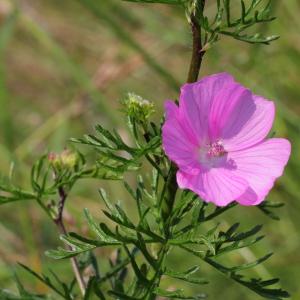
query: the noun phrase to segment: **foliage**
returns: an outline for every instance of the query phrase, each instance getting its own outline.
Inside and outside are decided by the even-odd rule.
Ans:
[[[141,208],[139,220],[135,226],[121,207],[110,202],[104,192],[100,192],[108,208],[103,213],[116,224],[114,230],[107,227],[106,223],[97,224],[91,217],[88,211],[85,212],[89,226],[95,235],[97,239],[88,239],[73,233],[62,237],[63,241],[73,246],[73,250],[69,251],[62,249],[48,251],[47,255],[56,259],[67,258],[100,247],[118,245],[124,248],[124,252],[128,255],[120,264],[127,264],[129,259],[138,282],[134,281],[127,289],[122,284],[122,292],[115,292],[114,287],[108,292],[126,299],[144,299],[150,294],[157,279],[163,275],[195,284],[207,284],[208,280],[198,276],[193,276],[199,269],[198,265],[184,272],[170,270],[165,260],[165,255],[174,248],[179,248],[199,258],[238,283],[247,287],[263,297],[277,299],[288,297],[288,293],[280,289],[269,287],[278,282],[278,279],[265,280],[252,278],[247,280],[240,272],[254,267],[268,259],[271,255],[270,253],[255,261],[231,267],[224,266],[217,261],[219,257],[255,244],[264,237],[256,234],[261,231],[261,226],[256,226],[247,231],[238,232],[239,224],[234,224],[225,231],[217,231],[217,225],[204,234],[199,232],[199,226],[204,222],[211,220],[212,216],[219,213],[220,207],[207,213],[208,207],[205,203],[200,204],[199,200],[190,192],[184,191],[168,220],[166,224],[162,224],[155,204]],[[145,203],[144,197],[152,200],[158,197],[155,193],[156,186],[150,191],[146,191],[142,181],[134,193],[128,185],[128,190],[137,203]],[[183,296],[182,291],[170,292],[155,288],[153,294],[166,295],[170,298],[183,299],[199,299],[201,298]],[[180,226],[186,214],[191,214],[190,223],[184,226]],[[145,263],[138,267],[137,258],[138,254],[144,257]],[[105,274],[103,279],[98,279],[101,286],[111,277]],[[161,244],[156,247],[159,252],[153,253],[151,244]],[[152,215],[158,215],[155,223],[151,225],[151,220]],[[134,256],[129,249],[130,245],[135,254]],[[167,233],[169,237],[165,236],[167,229],[163,226],[168,226]],[[145,275],[154,274],[149,278]],[[232,205],[227,210],[236,206]],[[120,275],[121,271],[114,276]],[[132,289],[133,284],[136,288]]]
[[[253,0],[247,7],[246,2],[242,0],[240,6],[240,15],[236,17],[232,17],[232,9],[231,0],[217,0],[217,11],[213,20],[210,22],[208,18],[200,11],[200,23],[205,32],[204,48],[206,49],[218,40],[220,35],[225,35],[241,41],[255,44],[258,43],[268,44],[273,41],[279,38],[279,36],[275,35],[265,37],[260,33],[248,33],[251,27],[260,23],[265,23],[273,21],[275,18],[271,16],[271,2],[273,1]],[[194,9],[195,4],[192,4],[190,9]],[[262,6],[263,2],[266,5]]]
[[[114,175],[101,174],[101,178],[110,179],[123,178],[124,173],[141,167],[140,158],[144,155],[152,167],[152,180],[150,185],[143,175],[138,176],[137,186],[134,190],[126,181],[124,186],[137,206],[138,219],[134,222],[120,204],[114,204],[102,188],[99,193],[107,208],[103,212],[109,221],[98,224],[91,215],[89,211],[85,209],[85,218],[94,237],[82,236],[72,232],[61,236],[62,241],[70,247],[46,251],[48,256],[55,259],[66,259],[87,253],[94,256],[93,251],[103,247],[117,247],[117,260],[111,263],[111,270],[107,273],[90,277],[85,299],[92,299],[95,295],[100,299],[106,299],[107,295],[117,299],[153,299],[157,296],[179,299],[202,299],[206,294],[186,296],[183,290],[168,291],[159,287],[164,276],[198,285],[207,284],[208,280],[199,271],[199,266],[193,266],[185,271],[172,270],[168,265],[167,258],[169,254],[177,249],[193,255],[233,280],[266,298],[279,299],[289,296],[287,292],[273,286],[279,279],[246,278],[242,271],[253,268],[268,259],[272,255],[268,254],[259,259],[235,266],[227,266],[218,261],[219,257],[225,256],[240,249],[254,245],[262,239],[263,235],[257,235],[261,230],[261,225],[245,231],[238,231],[239,224],[234,224],[224,231],[215,226],[205,233],[201,227],[204,222],[210,222],[228,210],[237,207],[234,203],[224,208],[214,208],[199,200],[195,194],[187,190],[180,192],[169,213],[165,218],[163,203],[165,195],[168,175],[171,167],[170,163],[161,151],[160,140],[157,135],[160,131],[153,125],[137,122],[135,116],[129,113],[128,122],[136,142],[136,147],[128,146],[115,131],[110,132],[99,125],[95,128],[98,135],[89,135],[82,139],[73,139],[74,142],[84,144],[94,148],[99,157],[94,168],[87,169],[82,155],[68,151],[58,155],[43,156],[33,167],[31,178],[33,192],[25,192],[13,186],[5,189],[11,195],[4,198],[5,202],[33,198],[55,219],[56,213],[43,201],[46,197],[55,194],[59,186],[69,190],[78,179],[95,174],[98,169],[107,170]],[[22,264],[22,267],[64,299],[74,299],[74,279],[68,284],[63,282],[52,272],[56,284],[47,275],[40,275]],[[54,173],[54,183],[49,184],[49,167]],[[266,211],[273,205],[264,203],[260,208]],[[90,258],[86,264],[95,264]],[[145,128],[150,129],[145,133]]]
[[[103,213],[107,218],[107,222],[97,222],[86,208],[84,215],[92,236],[88,237],[74,232],[62,232],[61,239],[66,246],[45,253],[53,259],[81,259],[79,271],[90,266],[94,273],[88,279],[83,299],[155,299],[159,296],[171,299],[206,299],[206,294],[200,291],[198,295],[187,295],[183,289],[172,290],[162,287],[165,280],[182,281],[201,287],[209,282],[200,269],[201,264],[207,264],[233,281],[261,296],[270,299],[280,299],[289,297],[288,293],[277,286],[278,278],[253,278],[245,275],[244,271],[254,268],[268,259],[272,254],[265,255],[255,261],[229,266],[223,262],[222,258],[256,244],[264,238],[261,234],[262,226],[257,225],[247,230],[239,230],[240,224],[236,223],[223,229],[215,220],[228,210],[238,209],[235,203],[224,208],[214,207],[205,203],[190,191],[176,191],[170,197],[170,176],[174,171],[174,167],[164,154],[161,145],[161,124],[155,125],[149,119],[154,110],[153,104],[132,93],[122,101],[133,143],[126,142],[116,130],[109,130],[100,125],[95,126],[95,134],[89,134],[80,139],[71,139],[74,143],[90,147],[97,159],[88,163],[85,155],[76,150],[65,150],[61,153],[50,153],[41,157],[32,167],[29,189],[24,189],[15,184],[12,176],[1,181],[0,204],[17,201],[34,200],[46,213],[52,221],[63,227],[62,216],[65,201],[68,194],[79,179],[122,180],[137,209],[137,219],[130,215],[120,203],[114,203],[103,189],[99,189],[100,196],[106,207]],[[264,37],[257,34],[249,34],[243,33],[254,25],[271,21],[275,18],[270,17],[270,2],[260,10],[256,10],[263,1],[253,0],[248,8],[241,0],[241,17],[231,19],[231,4],[229,0],[217,1],[217,12],[213,21],[209,21],[198,1],[170,0],[131,0],[131,2],[158,3],[184,5],[189,21],[195,16],[204,32],[203,41],[205,51],[223,35],[227,35],[239,40],[251,43],[269,43],[278,36]],[[0,291],[1,299],[56,299],[57,296],[63,299],[73,299],[80,298],[76,284],[76,278],[71,278],[67,284],[51,271],[51,276],[37,273],[25,265],[21,265],[22,268],[49,288],[51,295],[37,295],[26,290],[16,275],[15,280],[20,295],[4,290]],[[198,264],[182,271],[172,269],[168,261],[174,251],[179,251],[196,257]],[[115,259],[109,261],[110,270],[103,274],[99,271],[97,259],[97,248],[110,247],[117,253]],[[265,202],[257,208],[273,219],[279,218],[273,213],[272,208],[281,207],[279,203]],[[135,188],[124,180],[128,171],[139,171]],[[203,226],[204,222],[211,225],[208,231]],[[93,5],[88,1],[83,1],[88,6]],[[151,64],[157,71],[161,68]],[[141,53],[148,59],[147,53]],[[174,83],[166,73],[166,77]]]
[[[204,30],[203,51],[205,51],[219,40],[220,35],[225,35],[244,42],[251,43],[259,43],[268,44],[280,37],[276,35],[264,36],[260,33],[248,33],[250,28],[257,24],[271,22],[276,18],[271,16],[271,6],[272,0],[253,0],[247,5],[247,1],[241,0],[240,3],[240,15],[236,17],[232,17],[233,8],[237,1],[227,0],[216,0],[216,12],[211,21],[204,13],[203,6],[206,0],[191,0],[124,0],[124,1],[144,3],[155,3],[179,5],[183,6],[186,10],[186,14],[190,23],[191,21],[191,16],[198,16],[202,29]]]

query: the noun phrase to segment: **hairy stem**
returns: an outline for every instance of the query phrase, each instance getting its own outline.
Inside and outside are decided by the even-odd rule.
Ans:
[[[63,188],[62,186],[58,188],[59,198],[60,196],[60,198],[58,210],[58,214],[57,218],[53,219],[58,228],[61,234],[66,235],[67,235],[67,231],[64,224],[63,217],[63,213],[65,202],[66,202],[67,194]],[[73,258],[70,258],[73,271],[82,295],[84,296],[85,295],[86,285],[83,278],[79,268],[79,265],[77,260],[76,257],[71,257]],[[72,250],[72,246],[68,246],[69,249]]]

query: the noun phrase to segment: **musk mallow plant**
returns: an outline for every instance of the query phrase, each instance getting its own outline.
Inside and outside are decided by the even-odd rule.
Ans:
[[[192,32],[193,44],[192,55],[186,84],[182,85],[178,101],[165,101],[165,115],[159,124],[152,123],[151,118],[155,110],[153,103],[133,93],[129,93],[121,103],[134,143],[127,143],[116,130],[109,131],[99,124],[95,128],[95,134],[89,134],[80,139],[72,139],[73,143],[84,145],[94,152],[96,160],[91,161],[83,154],[73,149],[44,155],[33,165],[30,177],[31,188],[27,191],[10,179],[1,182],[0,203],[30,200],[35,201],[57,227],[64,246],[47,251],[46,255],[60,263],[62,259],[70,260],[73,273],[68,282],[63,281],[59,273],[38,274],[29,266],[19,265],[49,288],[49,292],[42,295],[26,290],[17,274],[15,278],[19,295],[5,289],[0,290],[0,299],[122,299],[203,299],[207,298],[205,284],[217,285],[219,282],[209,282],[209,273],[203,271],[202,266],[206,264],[232,281],[232,289],[240,285],[256,297],[260,296],[267,299],[278,299],[288,298],[289,294],[279,287],[277,278],[254,277],[247,270],[254,268],[269,258],[271,254],[236,265],[230,265],[230,257],[257,243],[262,239],[261,226],[255,224],[247,230],[240,230],[239,223],[219,225],[225,212],[229,210],[239,210],[242,206],[255,206],[269,217],[277,219],[272,209],[283,205],[265,200],[275,181],[282,173],[290,154],[290,143],[285,139],[267,137],[272,125],[275,112],[274,103],[254,94],[235,81],[231,75],[223,73],[207,76],[198,81],[198,76],[204,54],[211,46],[216,47],[221,36],[226,35],[243,42],[267,44],[279,37],[253,33],[253,26],[270,22],[274,19],[270,14],[272,1],[266,2],[261,0],[243,1],[218,0],[214,1],[215,13],[212,18],[205,15],[205,0],[131,0],[131,2],[171,4],[181,6],[185,12]],[[105,206],[102,216],[94,217],[86,208],[83,213],[90,231],[87,235],[69,232],[64,223],[64,208],[72,188],[83,178],[99,180],[99,195]],[[116,203],[101,186],[101,180],[117,180],[127,191],[136,210],[134,215],[120,202]],[[172,264],[170,260],[173,256],[184,257],[185,263],[189,263],[189,257],[194,257],[194,264],[185,269],[179,264]],[[185,288],[176,288],[179,282],[195,285],[196,293],[186,292]],[[130,172],[136,175],[136,184],[129,184],[123,176]],[[112,254],[108,260],[96,249],[109,248]],[[233,18],[231,12],[238,4],[241,14]]]

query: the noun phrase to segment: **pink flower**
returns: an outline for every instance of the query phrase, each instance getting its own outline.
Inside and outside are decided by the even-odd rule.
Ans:
[[[179,108],[173,101],[166,101],[165,105],[166,111],[166,120],[163,126],[163,147],[168,157],[178,165],[177,182],[180,188],[190,189],[207,202],[212,202],[219,206],[225,206],[231,202],[236,201],[243,205],[257,205],[263,201],[273,186],[276,179],[281,175],[290,155],[291,146],[288,140],[280,138],[266,138],[273,124],[275,110],[274,103],[254,94],[249,90],[234,81],[233,77],[225,73],[221,73],[206,77],[198,82],[184,85],[181,89]]]

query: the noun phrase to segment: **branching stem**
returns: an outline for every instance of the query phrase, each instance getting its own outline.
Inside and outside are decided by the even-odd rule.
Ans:
[[[64,206],[67,198],[67,194],[62,186],[58,187],[58,191],[60,199],[58,209],[58,215],[54,220],[54,221],[58,228],[61,234],[66,235],[67,235],[67,231],[64,224],[63,217]],[[72,257],[71,259],[70,257],[72,267],[74,274],[79,286],[81,293],[83,296],[85,295],[86,285],[80,271],[79,265],[77,260],[76,257]],[[68,246],[69,249],[72,250],[72,246]]]

